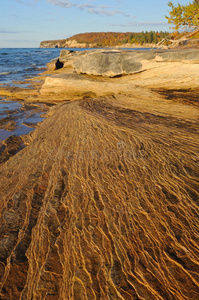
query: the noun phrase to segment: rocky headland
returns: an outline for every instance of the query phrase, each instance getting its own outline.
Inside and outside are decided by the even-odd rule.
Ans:
[[[1,286],[0,299],[14,300],[18,299],[107,300],[194,300],[199,298],[199,194],[198,190],[199,176],[199,123],[199,50],[134,52],[124,51],[107,51],[103,50],[75,52],[62,50],[59,57],[49,63],[47,72],[42,75],[42,82],[29,91],[1,88],[0,93],[13,99],[23,98],[29,101],[38,101],[54,104],[49,110],[45,119],[28,137],[22,138],[25,144],[0,165],[0,268]]]
[[[169,34],[168,32],[159,32],[161,33],[151,31],[149,32],[136,33],[132,32],[89,32],[77,34],[70,37],[66,39],[58,40],[43,41],[39,44],[41,48],[95,48],[113,47],[136,48],[141,47],[150,48],[155,47],[157,43]]]
[[[163,49],[176,48],[178,47],[183,48],[199,48],[199,40],[197,35],[198,31],[196,30],[190,33],[176,34],[178,33],[172,34],[168,32],[156,32],[152,31],[148,32],[137,33],[131,32],[89,32],[85,33],[77,34],[66,39],[58,40],[42,41],[40,44],[40,48],[114,48],[159,48]]]
[[[75,40],[53,40],[49,41],[42,41],[40,44],[40,48],[99,48],[101,47],[96,44],[98,43],[79,42]],[[156,47],[156,44],[152,43],[137,44],[137,43],[130,44],[128,43],[124,43],[113,47],[120,48],[151,48]],[[113,46],[109,46],[108,44],[107,48],[111,48]]]

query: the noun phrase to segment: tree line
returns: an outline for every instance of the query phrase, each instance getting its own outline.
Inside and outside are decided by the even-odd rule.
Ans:
[[[162,39],[169,35],[169,33],[160,31],[160,32],[151,31],[147,31],[145,32],[140,32],[136,33],[128,32],[124,33],[120,32],[94,32],[77,34],[69,38],[68,40],[75,40],[79,43],[95,44],[95,45],[99,47],[110,46],[114,46],[126,44],[137,44],[141,45],[149,43],[155,44],[157,43]]]

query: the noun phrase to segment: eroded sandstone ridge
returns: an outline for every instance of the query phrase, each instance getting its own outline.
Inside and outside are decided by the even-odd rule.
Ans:
[[[1,214],[0,241],[0,265],[1,287],[0,299],[20,299],[105,300],[158,300],[199,299],[199,198],[198,185],[199,177],[198,100],[199,94],[198,89],[186,91],[151,90],[147,88],[134,86],[130,90],[103,96],[75,95],[77,100],[59,103],[51,108],[47,117],[31,135],[28,145],[0,166],[0,210]],[[101,79],[101,88],[122,78]],[[56,95],[62,99],[71,99],[71,94],[63,91]],[[58,69],[57,78],[62,75]],[[96,79],[90,78],[91,83]]]

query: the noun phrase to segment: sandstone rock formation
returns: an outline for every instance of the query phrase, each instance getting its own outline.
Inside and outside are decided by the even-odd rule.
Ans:
[[[93,95],[100,96],[111,95],[119,93],[133,93],[135,86],[154,88],[184,89],[193,88],[198,88],[199,50],[171,51],[156,50],[152,51],[133,51],[133,52],[117,50],[109,51],[99,50],[79,51],[81,52],[62,50],[60,54],[59,60],[63,65],[63,69],[51,76],[47,76],[40,92],[41,97],[45,96],[52,100],[55,98],[72,99],[84,96]],[[55,61],[52,62],[55,69]],[[108,78],[110,77],[118,77],[116,78]]]
[[[199,64],[199,51],[197,50],[193,51],[189,50],[181,51],[165,51],[155,50],[153,51],[102,51],[98,52],[94,51],[84,54],[84,56],[79,58],[74,61],[75,70],[79,73],[85,73],[89,75],[97,75],[113,77],[127,74],[131,74],[139,72],[153,67],[151,63],[154,63],[154,68],[156,62],[186,62]]]
[[[40,44],[40,48],[64,48],[65,46],[65,42],[66,40],[64,39],[62,40],[58,40],[42,41]]]
[[[194,50],[169,50],[135,51],[113,50],[97,50],[81,51],[65,50],[61,50],[60,57],[53,60],[47,65],[49,70],[54,70],[60,68],[59,63],[62,63],[63,67],[67,67],[73,65],[77,73],[84,73],[90,75],[113,77],[141,72],[142,72],[148,69],[157,68],[165,64],[158,64],[161,63],[167,63],[168,67],[170,63],[191,64],[199,65],[199,50]],[[58,64],[58,67],[55,65]]]
[[[75,40],[67,40],[65,44],[65,47],[68,48],[94,48],[98,45],[94,44],[84,43],[80,43]]]
[[[82,43],[80,43],[75,40],[69,40],[63,39],[65,40],[58,40],[42,41],[40,44],[40,48],[96,48],[96,44]]]
[[[0,167],[0,271],[1,284],[0,299],[8,300],[67,300],[194,300],[199,298],[199,194],[198,190],[199,176],[198,103],[199,89],[180,90],[148,89],[149,85],[158,87],[158,78],[164,70],[159,82],[167,80],[167,86],[178,77],[177,70],[187,65],[187,74],[192,74],[193,88],[197,81],[195,64],[186,64],[179,62],[158,62],[158,67],[141,73],[118,78],[107,78],[76,74],[73,68],[66,67],[55,71],[56,75],[47,77],[37,101],[64,100],[75,99],[75,101],[65,101],[52,106],[47,117],[29,137],[25,147],[6,161],[2,160]],[[182,88],[185,75],[179,72],[178,87]],[[170,65],[170,74],[166,71]]]
[[[136,93],[131,97],[126,97],[93,99],[61,104],[52,109],[49,116],[33,134],[31,143],[0,167],[1,183],[1,241],[0,245],[1,265],[1,299],[163,299],[197,299],[199,295],[198,228],[198,146],[198,134],[197,111],[193,106],[171,103],[171,107],[155,94],[151,93],[151,100],[142,94],[142,103],[137,103]]]

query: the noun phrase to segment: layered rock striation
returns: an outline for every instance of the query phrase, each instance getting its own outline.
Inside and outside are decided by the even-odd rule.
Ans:
[[[153,90],[143,85],[143,77],[140,86],[132,85],[132,76],[143,76],[144,72],[119,78],[98,77],[76,74],[66,58],[67,67],[56,70],[51,83],[51,91],[47,92],[47,81],[44,85],[39,96],[40,101],[66,100],[51,107],[46,118],[29,137],[26,147],[0,165],[0,270],[1,286],[0,299],[21,300],[31,299],[110,300],[187,300],[199,298],[199,196],[198,188],[199,178],[198,104],[199,94],[198,89],[180,90]],[[189,72],[196,63],[187,64]],[[70,61],[74,60],[73,53],[69,53]],[[66,82],[71,78],[71,82],[66,87]],[[192,82],[195,75],[193,68],[192,73]],[[165,79],[169,77],[165,70]]]

